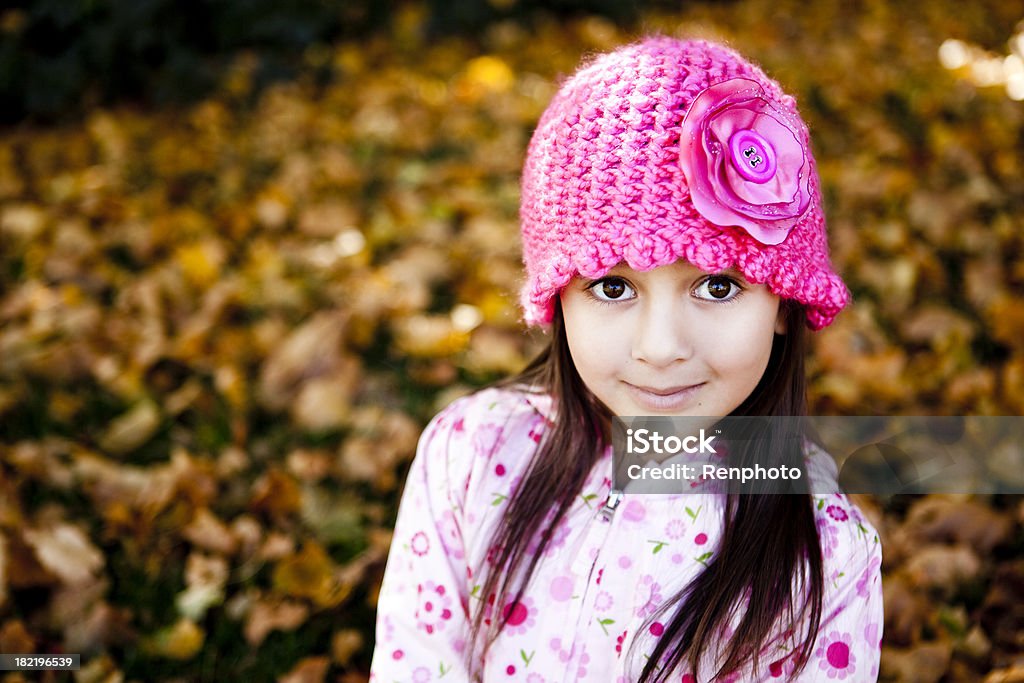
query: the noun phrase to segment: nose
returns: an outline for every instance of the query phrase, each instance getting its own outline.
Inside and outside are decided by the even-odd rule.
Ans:
[[[668,305],[666,306],[643,306],[636,321],[633,333],[632,355],[633,359],[657,367],[666,367],[676,362],[689,359],[693,355],[692,335],[699,333],[686,320],[679,306]]]

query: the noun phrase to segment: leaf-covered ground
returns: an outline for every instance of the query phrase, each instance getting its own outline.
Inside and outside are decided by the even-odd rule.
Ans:
[[[797,95],[812,130],[827,202],[834,261],[854,293],[855,305],[815,339],[810,367],[814,412],[841,414],[1024,414],[1024,104],[942,68],[937,55],[944,39],[958,38],[1002,54],[1024,9],[1013,3],[752,0],[693,6],[675,15],[647,15],[641,27],[621,28],[599,18],[496,25],[475,39],[423,39],[424,9],[404,3],[388,35],[307,51],[311,76],[253,93],[253,56],[239,56],[217,96],[181,110],[98,109],[76,124],[0,131],[0,652],[82,652],[78,681],[365,680],[372,643],[373,606],[401,483],[422,424],[448,400],[521,367],[543,340],[522,330],[515,303],[520,274],[517,219],[518,171],[532,127],[563,76],[584,56],[654,31],[721,38],[746,52]],[[886,609],[882,678],[906,682],[1024,681],[1024,506],[1018,497],[930,496],[859,500],[883,535]]]

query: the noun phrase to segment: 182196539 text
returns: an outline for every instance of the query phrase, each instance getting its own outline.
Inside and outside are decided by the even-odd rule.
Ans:
[[[0,654],[0,671],[47,671],[80,670],[80,654]]]

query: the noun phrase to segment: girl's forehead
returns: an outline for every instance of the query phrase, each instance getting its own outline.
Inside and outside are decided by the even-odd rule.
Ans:
[[[699,277],[705,275],[727,275],[741,280],[745,279],[742,274],[737,268],[733,267],[718,271],[711,272],[703,270],[684,260],[678,260],[669,264],[658,266],[652,269],[644,271],[636,270],[624,261],[613,267],[606,276],[616,276],[642,279],[648,277],[660,277],[667,276],[685,278]]]

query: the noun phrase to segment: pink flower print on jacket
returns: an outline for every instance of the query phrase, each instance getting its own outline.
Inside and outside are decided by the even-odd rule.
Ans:
[[[657,583],[652,575],[644,574],[640,579],[635,592],[636,616],[643,618],[653,614],[660,605],[663,599],[660,592],[661,586]]]
[[[444,586],[436,584],[431,580],[417,586],[418,602],[415,615],[417,620],[418,626],[429,634],[442,630],[447,622],[452,618],[452,600]]]
[[[585,650],[581,655],[576,674],[576,678],[577,680],[586,678],[588,673],[587,666],[590,661],[590,656]]]
[[[614,600],[610,593],[606,591],[600,591],[595,599],[594,605],[594,609],[600,612],[605,612],[611,609],[614,604]]]
[[[865,568],[858,580],[856,586],[857,593],[859,597],[865,598],[870,595],[870,583],[873,578],[877,576],[877,571],[881,564],[881,557],[874,557]]]
[[[570,533],[570,529],[564,519],[554,530],[544,550],[543,556],[548,557],[553,556],[559,549],[563,547]],[[549,514],[538,531],[527,546],[527,552],[531,555],[536,554],[543,534],[550,524],[552,514]]]
[[[522,635],[527,633],[529,629],[536,625],[536,616],[538,611],[532,598],[526,597],[519,601],[510,603],[503,609],[503,614],[507,619],[505,630],[509,633]]]
[[[459,528],[457,520],[454,514],[451,510],[447,510],[441,514],[437,524],[441,543],[447,556],[454,559],[459,560],[463,559],[465,556],[462,546],[461,532]]]
[[[827,559],[832,557],[835,550],[839,545],[839,540],[838,529],[827,521],[825,517],[819,517],[816,521],[823,557]]]
[[[574,652],[575,648],[571,643],[568,650],[564,647],[561,639],[556,637],[549,642],[549,646],[552,652],[554,652],[560,662],[564,663],[569,661]]]
[[[474,431],[472,437],[472,447],[476,456],[486,456],[499,451],[502,445],[503,429],[503,424],[499,423],[484,423],[477,426]]]
[[[829,505],[826,509],[827,514],[833,519],[840,522],[846,521],[849,517],[845,509],[837,505]]]
[[[419,557],[423,557],[429,552],[430,546],[429,538],[427,536],[424,532],[420,531],[413,536],[410,542],[410,546],[413,553]]]
[[[676,518],[671,520],[666,524],[664,532],[666,537],[672,540],[678,540],[684,537],[687,530],[687,525],[682,519]]]
[[[829,679],[844,680],[850,675],[856,672],[856,658],[851,649],[852,638],[851,634],[832,631],[822,640],[821,645],[815,650],[815,656],[818,660],[818,669],[826,673]]]

